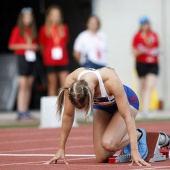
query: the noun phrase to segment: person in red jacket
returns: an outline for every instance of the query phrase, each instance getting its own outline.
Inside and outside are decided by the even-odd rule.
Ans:
[[[67,43],[69,39],[69,34],[67,25],[63,24],[63,18],[61,9],[59,6],[51,5],[47,10],[46,16],[45,25],[41,27],[39,35],[39,41],[40,47],[43,57],[43,62],[46,68],[47,73],[48,87],[48,96],[52,96],[56,95],[58,82],[57,81],[59,77],[60,86],[63,87],[65,79],[67,76],[69,72],[68,63],[69,65],[69,60],[67,48]]]
[[[134,36],[133,43],[133,53],[135,57],[136,61],[136,67],[138,75],[140,79],[140,91],[142,103],[143,114],[147,117],[149,112],[149,106],[151,97],[151,93],[156,84],[156,82],[159,70],[159,64],[158,66],[159,60],[158,56],[159,54],[159,42],[157,34],[153,31],[151,30],[150,23],[149,19],[146,17],[142,17],[140,20],[140,28],[136,35]]]
[[[19,74],[18,84],[19,82],[17,101],[18,118],[19,120],[27,118],[31,118],[28,110],[31,96],[32,85],[34,80],[34,74],[36,57],[36,53],[35,53],[38,47],[36,39],[37,37],[37,33],[36,29],[35,18],[34,19],[32,8],[28,7],[29,8],[23,8],[20,13],[18,19],[17,26],[14,27],[11,34],[8,46],[10,50],[13,50],[17,57]]]

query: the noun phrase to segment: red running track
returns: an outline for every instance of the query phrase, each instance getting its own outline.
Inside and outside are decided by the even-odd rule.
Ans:
[[[69,164],[65,165],[61,160],[57,164],[47,165],[42,164],[46,161],[49,160],[56,151],[59,141],[60,129],[38,129],[33,128],[25,129],[0,129],[0,170],[57,170],[94,170],[131,170],[129,169],[138,170],[148,170],[161,169],[166,170],[170,169],[170,160],[162,162],[152,163],[152,167],[147,167],[129,166],[129,163],[114,164],[104,163],[102,164],[97,162],[94,155],[93,143],[92,134],[92,126],[82,126],[75,128],[73,128],[69,137],[66,148],[66,158]],[[162,131],[166,133],[170,134],[170,122],[157,122],[153,123],[138,123],[136,127],[141,127],[149,131],[155,132]]]

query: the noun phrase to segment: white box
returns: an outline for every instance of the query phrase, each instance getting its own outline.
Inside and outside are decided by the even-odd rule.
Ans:
[[[61,127],[62,123],[62,120],[59,121],[58,119],[56,107],[57,107],[56,104],[57,100],[57,96],[47,96],[45,97],[41,97],[40,112],[41,116],[40,117],[40,128],[52,128]],[[76,118],[76,114],[75,113],[75,118],[73,124],[74,128],[76,126],[78,126]]]

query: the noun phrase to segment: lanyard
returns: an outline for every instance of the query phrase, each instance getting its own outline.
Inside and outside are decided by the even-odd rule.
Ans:
[[[27,44],[31,44],[32,43],[32,39],[30,33],[31,35],[30,30],[31,29],[25,29],[24,36],[25,34],[24,38],[25,37]]]
[[[143,34],[142,33],[142,38],[143,38],[146,45],[147,47],[148,45],[148,47],[152,45],[152,42],[149,34],[147,33]]]
[[[98,38],[96,34],[93,38],[94,43],[96,50],[96,54],[98,59],[101,59],[101,46],[99,41],[101,41],[99,37]]]
[[[60,27],[54,26],[52,27],[51,28],[51,33],[54,45],[55,46],[59,46],[61,38],[61,33],[59,29],[62,29]]]

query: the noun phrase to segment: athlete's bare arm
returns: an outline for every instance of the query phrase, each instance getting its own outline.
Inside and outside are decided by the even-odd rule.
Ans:
[[[52,162],[57,163],[58,159],[62,158],[65,163],[67,164],[65,157],[65,148],[66,142],[70,132],[74,120],[74,116],[75,108],[70,101],[68,95],[68,90],[65,90],[64,103],[64,109],[63,113],[62,122],[61,132],[59,145],[56,153],[54,157],[45,163],[46,164],[51,164]],[[68,87],[69,88],[74,81],[74,74],[72,72],[71,74],[67,76],[64,87]]]
[[[111,77],[110,75],[110,78],[107,83],[107,88],[110,94],[114,95],[118,109],[121,114],[121,115],[125,121],[127,128],[128,133],[130,137],[130,141],[132,149],[138,149],[137,140],[136,131],[136,127],[135,125],[133,116],[131,114],[130,110],[130,106],[125,92],[122,83],[119,78],[115,72],[114,70]]]
[[[150,165],[144,161],[140,156],[138,151],[137,138],[135,121],[132,115],[131,116],[130,106],[125,92],[122,83],[117,75],[114,70],[111,71],[113,72],[109,74],[110,70],[107,74],[106,72],[106,75],[110,75],[110,77],[108,81],[107,79],[106,86],[109,95],[114,95],[118,109],[126,124],[128,134],[130,139],[131,149],[131,153],[133,161],[140,165],[140,163],[144,164],[145,165]]]

